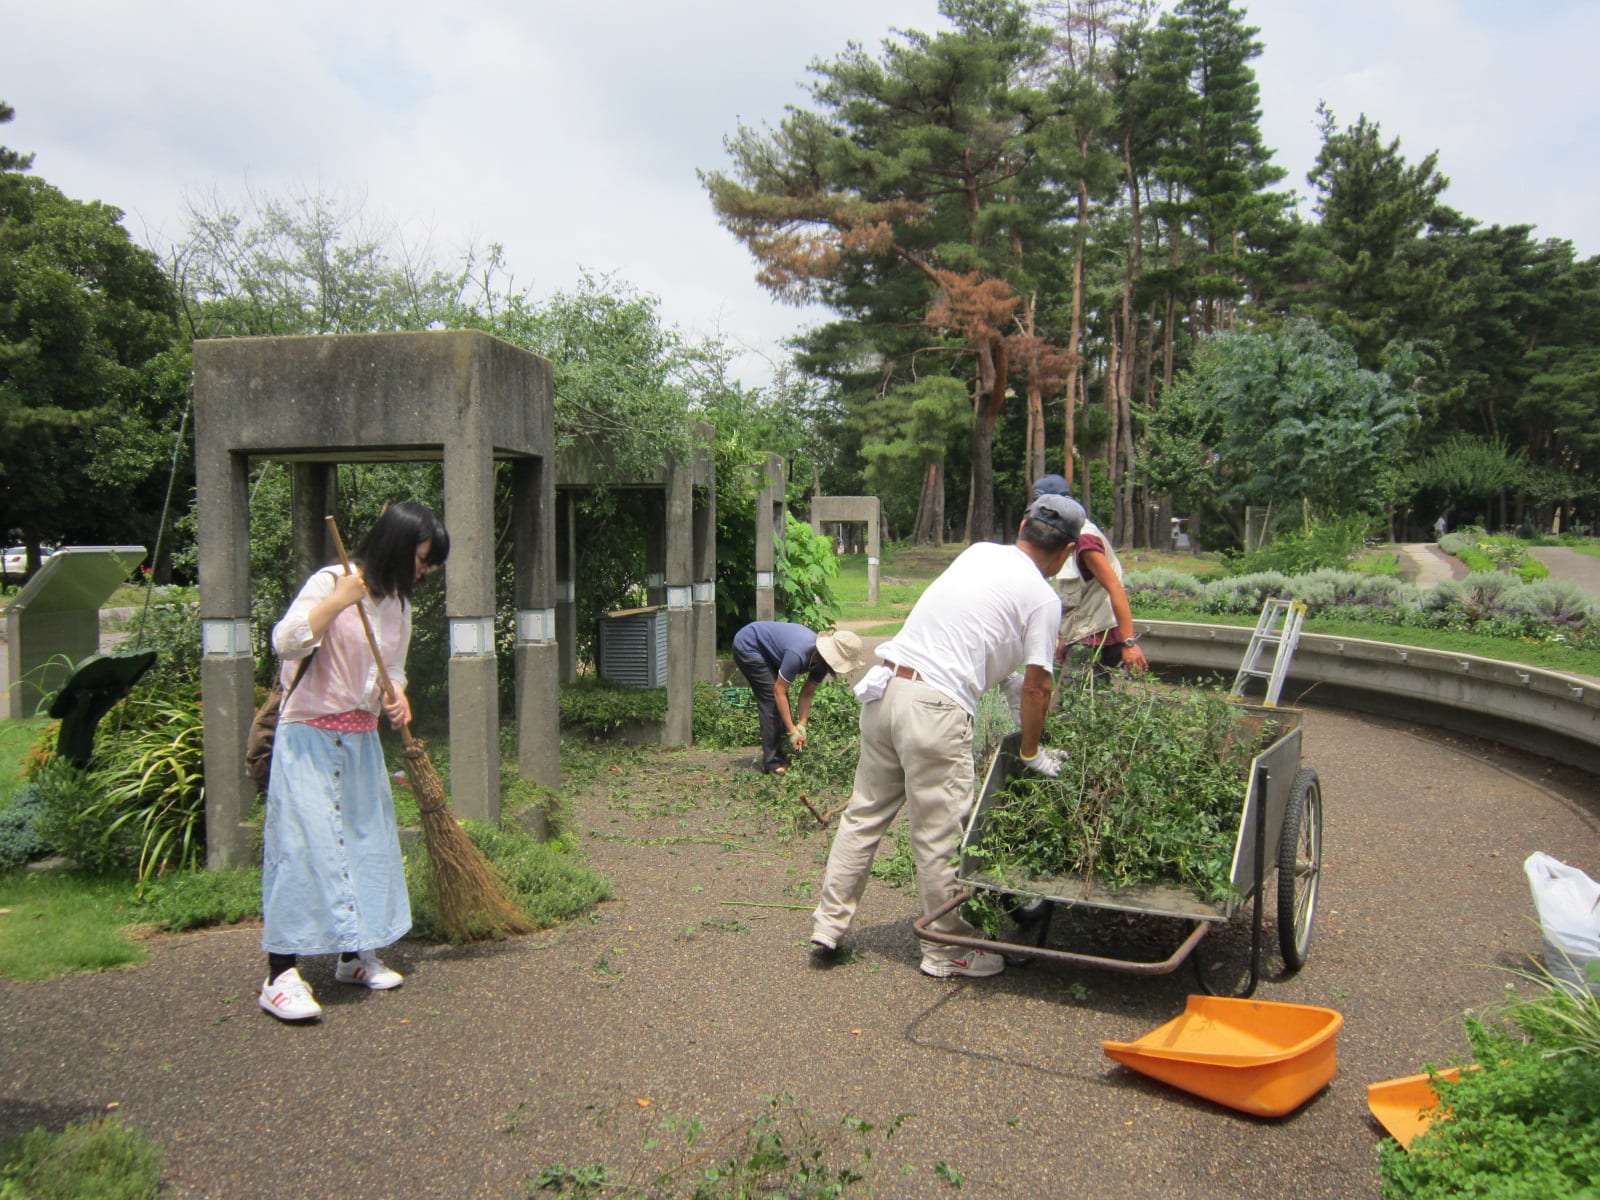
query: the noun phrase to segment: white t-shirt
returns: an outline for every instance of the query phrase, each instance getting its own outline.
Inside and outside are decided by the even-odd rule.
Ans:
[[[1027,664],[1051,669],[1061,616],[1060,598],[1033,560],[1017,546],[985,542],[970,546],[922,593],[900,633],[877,649],[882,660],[915,669],[930,684],[951,697],[973,716],[982,693]]]

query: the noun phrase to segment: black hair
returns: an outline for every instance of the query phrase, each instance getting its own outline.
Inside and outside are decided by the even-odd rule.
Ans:
[[[443,523],[430,508],[418,502],[407,500],[389,505],[361,542],[353,557],[361,567],[370,591],[379,598],[395,596],[409,602],[416,583],[416,550],[423,541],[432,543],[426,561],[432,567],[442,566],[449,554],[450,539]]]

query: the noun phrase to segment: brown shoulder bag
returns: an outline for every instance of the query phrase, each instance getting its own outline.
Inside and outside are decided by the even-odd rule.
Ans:
[[[283,690],[280,683],[275,682],[262,704],[255,712],[247,739],[245,755],[245,772],[256,784],[259,792],[265,793],[269,783],[273,745],[282,705],[300,684],[316,653],[315,649],[301,663],[287,691]]]

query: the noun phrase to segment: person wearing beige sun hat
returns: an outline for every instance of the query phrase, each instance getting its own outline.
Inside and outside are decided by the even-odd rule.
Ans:
[[[806,738],[806,722],[816,689],[831,673],[845,677],[865,663],[864,647],[859,636],[847,630],[829,630],[820,635],[800,624],[773,621],[749,623],[738,631],[732,642],[733,659],[749,684],[757,704],[762,742],[762,771],[782,775],[789,764],[784,738],[794,751],[803,749]],[[790,688],[803,672],[807,677],[796,703],[791,705]]]

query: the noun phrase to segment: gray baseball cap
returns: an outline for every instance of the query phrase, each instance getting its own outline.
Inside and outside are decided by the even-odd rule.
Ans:
[[[1077,501],[1068,496],[1045,494],[1034,499],[1025,511],[1024,519],[1038,521],[1067,534],[1070,539],[1076,541],[1087,518],[1086,512]]]

